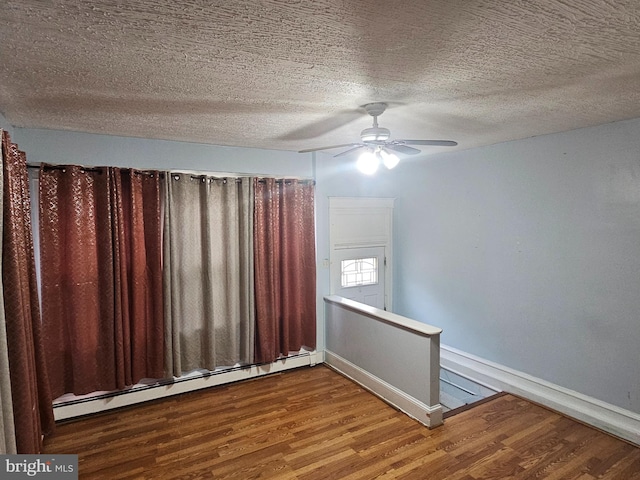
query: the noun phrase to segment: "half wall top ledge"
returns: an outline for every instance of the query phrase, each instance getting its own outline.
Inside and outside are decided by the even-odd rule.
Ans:
[[[325,301],[368,316],[393,325],[425,336],[432,336],[441,334],[443,329],[399,315],[389,311],[384,310],[368,305],[335,295],[324,296]]]

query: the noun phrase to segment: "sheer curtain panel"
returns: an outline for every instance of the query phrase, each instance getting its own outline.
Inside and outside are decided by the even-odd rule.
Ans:
[[[254,337],[254,313],[252,240],[253,206],[252,182],[247,178],[218,178],[171,172],[167,181],[164,233],[165,316],[166,344],[165,354],[167,370],[177,376],[195,369],[214,370],[218,367],[253,363]]]
[[[2,278],[6,334],[15,432],[16,449],[18,453],[29,454],[39,453],[42,446],[42,436],[53,429],[54,423],[51,395],[45,365],[35,268],[31,222],[28,177],[25,154],[19,151],[16,145],[11,143],[7,132],[2,132],[3,205]],[[6,396],[2,394],[3,410]],[[6,378],[2,378],[4,393]]]
[[[121,389],[146,377],[163,377],[162,347],[163,343],[162,293],[160,254],[160,176],[114,168],[85,168],[78,166],[42,166],[40,171],[40,235],[43,321],[47,344],[47,363],[54,397],[67,393],[84,394],[96,391]]]
[[[316,347],[316,288],[314,202],[314,182],[294,180],[267,179],[254,179],[255,197],[255,218],[254,222],[256,315],[256,362],[270,362],[306,347],[312,349]]]

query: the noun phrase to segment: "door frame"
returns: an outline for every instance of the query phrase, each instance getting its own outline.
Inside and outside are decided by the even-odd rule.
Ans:
[[[340,270],[339,262],[334,261],[336,257],[335,252],[339,250],[372,247],[384,247],[385,255],[385,261],[383,266],[384,296],[384,305],[386,310],[392,311],[393,245],[393,218],[394,198],[364,197],[329,197],[330,243],[330,290],[332,294],[339,288]]]

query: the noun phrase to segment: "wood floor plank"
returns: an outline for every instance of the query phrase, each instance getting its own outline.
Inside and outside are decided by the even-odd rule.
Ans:
[[[58,425],[56,433],[45,441],[45,453],[78,453],[80,479],[275,479],[282,480],[451,479],[468,480],[491,479],[640,479],[640,449],[554,412],[511,395],[502,395],[446,419],[444,426],[430,430],[325,366],[319,365],[239,383],[190,393]]]

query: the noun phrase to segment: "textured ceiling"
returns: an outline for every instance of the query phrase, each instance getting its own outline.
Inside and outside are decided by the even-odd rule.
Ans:
[[[636,0],[434,0],[392,1],[325,0],[167,1],[3,0],[0,4],[0,111],[12,125],[284,150],[294,150],[359,141],[359,133],[372,122],[359,106],[372,101],[388,101],[389,109],[378,120],[396,138],[457,140],[462,149],[640,116],[640,2]],[[443,151],[444,147],[422,147],[425,152]]]

